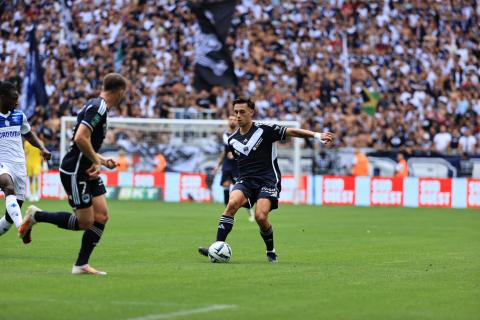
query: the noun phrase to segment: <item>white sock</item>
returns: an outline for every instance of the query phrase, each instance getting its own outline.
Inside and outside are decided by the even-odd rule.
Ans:
[[[20,226],[22,222],[22,216],[20,208],[17,202],[17,199],[15,195],[10,195],[6,197],[6,208],[8,213],[10,217],[13,221],[17,228],[17,230]]]
[[[0,235],[2,235],[6,233],[10,228],[12,224],[8,222],[4,215],[0,220]]]

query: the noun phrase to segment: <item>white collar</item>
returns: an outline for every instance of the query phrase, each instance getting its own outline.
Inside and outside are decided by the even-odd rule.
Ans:
[[[5,117],[3,118],[7,118],[11,113],[9,110],[7,114],[4,114],[0,112],[0,116]]]

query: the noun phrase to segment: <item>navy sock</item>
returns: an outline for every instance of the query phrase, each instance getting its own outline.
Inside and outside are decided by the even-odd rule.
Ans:
[[[77,261],[75,265],[80,266],[87,264],[89,260],[91,254],[101,238],[105,225],[98,222],[95,222],[92,227],[85,231],[82,238],[82,242],[79,254]]]
[[[270,226],[270,228],[266,231],[264,231],[260,230],[260,233],[265,243],[267,252],[268,251],[273,251],[274,249],[273,230],[272,226]]]
[[[225,241],[228,235],[232,229],[233,228],[234,218],[228,216],[222,215],[220,219],[217,231],[217,236],[216,241]]]
[[[224,204],[227,205],[229,201],[229,197],[230,191],[228,187],[226,188],[224,188]]]
[[[79,230],[78,221],[77,217],[73,214],[66,212],[57,212],[37,211],[34,216],[35,221],[40,222],[44,222],[54,224],[63,229],[72,230]]]
[[[8,213],[9,212],[5,212],[5,218],[8,223],[13,224],[13,221]]]

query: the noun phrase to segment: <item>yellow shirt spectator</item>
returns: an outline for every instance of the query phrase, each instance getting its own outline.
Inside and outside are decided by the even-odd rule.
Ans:
[[[26,157],[26,163],[27,175],[30,177],[36,176],[40,175],[42,166],[42,160],[41,151],[35,147],[31,145],[28,141],[25,140],[24,144],[24,148]]]

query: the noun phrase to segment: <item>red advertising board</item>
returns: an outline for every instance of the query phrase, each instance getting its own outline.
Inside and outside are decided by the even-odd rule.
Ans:
[[[307,204],[307,176],[301,176],[300,179],[299,184],[297,187],[294,176],[287,175],[282,177],[282,188],[279,201],[282,203],[286,203],[293,204],[296,198],[300,204]]]
[[[209,190],[205,181],[206,175],[204,174],[200,174],[180,173],[180,202],[194,201],[207,202],[212,200],[211,191]]]
[[[60,178],[59,171],[50,171],[42,173],[41,182],[41,195],[42,199],[59,199],[62,195],[65,196],[61,182]]]
[[[452,203],[452,180],[447,178],[419,178],[418,199],[418,203],[419,207],[451,207]]]
[[[344,177],[324,176],[322,184],[322,200],[323,204],[328,205],[355,205],[355,177],[350,176]]]
[[[467,179],[467,192],[466,199],[467,207],[470,208],[480,208],[480,179]]]
[[[373,206],[402,206],[404,194],[403,189],[403,178],[383,177],[372,177],[370,181],[370,204]]]

